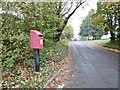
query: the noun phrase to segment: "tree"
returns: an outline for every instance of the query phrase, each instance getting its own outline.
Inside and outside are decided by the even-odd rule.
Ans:
[[[68,1],[68,0],[64,2],[51,2],[53,1],[45,2],[39,2],[41,3],[35,2],[29,2],[31,3],[23,2],[16,2],[12,3],[14,2],[9,3],[11,2],[6,3],[2,2],[4,3],[3,8],[3,9],[6,13],[10,11],[13,16],[13,12],[14,13],[18,14],[17,18],[20,14],[22,17],[21,19],[25,21],[23,22],[26,23],[26,27],[25,30],[36,29],[37,29],[43,32],[43,33],[46,39],[47,38],[53,38],[50,40],[55,41],[59,41],[60,36],[67,23],[70,18],[81,5],[83,5],[84,1],[82,0],[75,1],[73,0]],[[45,27],[47,26],[49,27],[49,31],[48,28]],[[5,10],[5,8],[7,9],[8,7],[8,10]],[[5,5],[9,4],[8,5],[8,6]],[[3,23],[5,21],[4,19]],[[13,8],[14,6],[14,10]],[[47,39],[46,41],[48,41]]]
[[[56,14],[58,19],[58,20],[56,24],[58,34],[55,36],[55,40],[58,41],[59,41],[60,37],[61,34],[67,23],[70,18],[75,12],[85,1],[81,0],[76,1],[74,0],[68,0],[65,2],[58,2],[57,4],[57,8],[56,6],[57,10]],[[64,19],[63,20],[63,22],[60,26],[60,18]],[[72,7],[76,6],[75,7],[75,8]]]
[[[66,38],[71,40],[73,37],[73,29],[71,25],[66,25],[62,33],[62,37],[60,38]]]
[[[93,24],[99,27],[105,31],[106,32],[110,31],[111,36],[111,40],[115,40],[115,32],[119,33],[119,31],[117,30],[119,26],[119,22],[118,24],[119,20],[119,15],[120,17],[119,11],[120,13],[119,8],[120,2],[98,2],[97,5],[97,11],[93,16]]]
[[[101,35],[102,37],[102,32],[97,26],[93,25],[92,21],[91,18],[92,20],[91,16],[93,15],[94,11],[95,10],[91,10],[88,15],[83,21],[80,27],[80,31],[79,35],[84,36],[86,36],[91,37],[92,35],[93,39],[100,39]]]

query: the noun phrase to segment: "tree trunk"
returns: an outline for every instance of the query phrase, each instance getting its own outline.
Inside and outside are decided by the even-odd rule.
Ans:
[[[118,32],[117,36],[117,40],[119,40],[120,42],[120,32]]]
[[[62,30],[58,29],[56,30],[60,32],[57,34],[56,35],[54,39],[55,42],[60,41],[60,37],[62,32]]]
[[[80,1],[77,5],[75,9],[65,18],[62,26],[60,28],[59,25],[60,23],[58,19],[58,22],[56,24],[58,34],[55,36],[54,41],[59,41],[60,39],[61,34],[65,27],[69,19],[75,12],[84,2],[82,2]],[[56,14],[58,17],[59,19],[60,17],[61,9],[62,7],[62,3],[59,3],[59,6]]]
[[[114,41],[115,39],[115,35],[112,30],[111,32],[110,30],[111,38],[110,36],[111,41]]]
[[[62,33],[62,32],[64,29],[68,21],[68,19],[67,17],[64,21],[64,23],[61,28],[58,28],[57,30],[58,34],[56,35],[54,39],[56,41],[54,42],[60,41],[60,37]]]

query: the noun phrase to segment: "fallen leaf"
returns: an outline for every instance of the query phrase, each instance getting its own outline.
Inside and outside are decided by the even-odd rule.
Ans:
[[[38,78],[39,82],[42,82],[43,79],[40,77]]]
[[[55,81],[58,82],[60,80],[57,78],[55,78]]]
[[[55,85],[51,83],[50,87],[53,88],[54,86]]]
[[[10,76],[7,78],[8,82],[11,82],[12,78]]]

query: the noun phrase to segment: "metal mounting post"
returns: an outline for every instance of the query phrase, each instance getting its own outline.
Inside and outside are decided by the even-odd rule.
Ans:
[[[40,71],[40,67],[39,54],[39,49],[36,49],[35,60],[35,66],[36,72],[39,72]]]

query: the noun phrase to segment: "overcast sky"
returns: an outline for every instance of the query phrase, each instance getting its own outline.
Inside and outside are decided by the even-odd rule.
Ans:
[[[80,24],[81,24],[84,17],[86,17],[91,9],[97,9],[97,1],[99,0],[88,0],[89,5],[86,5],[83,9],[82,7],[78,8],[78,9],[70,19],[68,23],[70,23],[72,26],[74,30],[74,36],[77,37],[78,37],[77,33],[78,34],[80,30]]]

